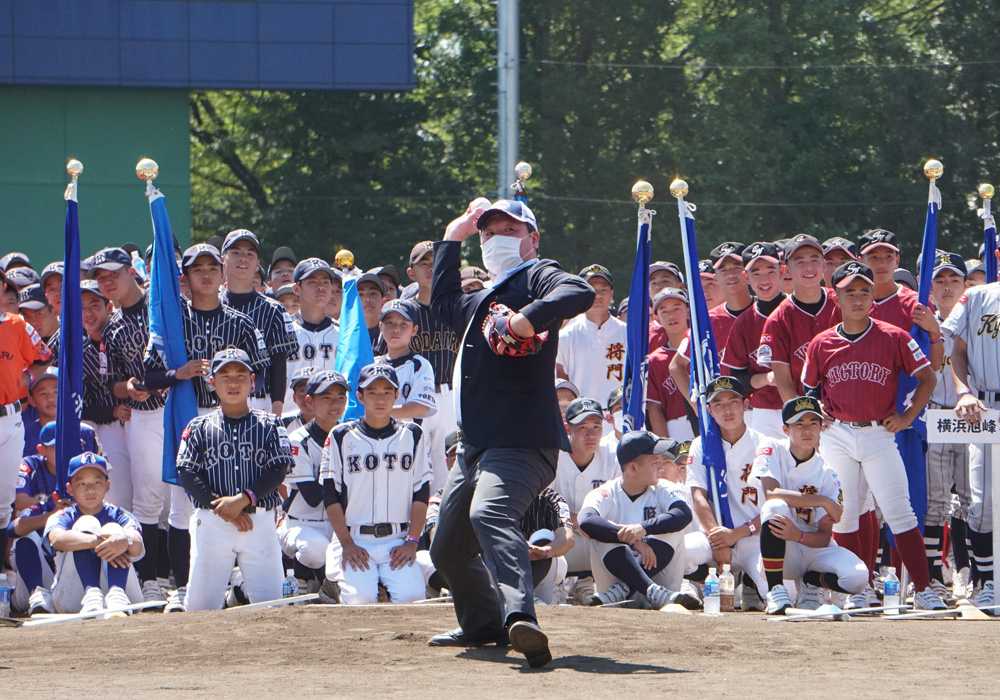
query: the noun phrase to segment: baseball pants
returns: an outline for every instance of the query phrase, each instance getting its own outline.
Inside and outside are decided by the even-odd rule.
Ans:
[[[527,544],[519,527],[519,521],[543,488],[552,482],[555,476],[558,452],[556,448],[495,448],[476,450],[460,445],[455,467],[449,473],[441,501],[437,525],[431,547],[432,560],[452,593],[457,617],[461,629],[470,634],[503,630],[511,616],[535,620],[533,590]]]
[[[162,479],[163,426],[164,408],[148,411],[133,410],[129,421],[125,423],[124,430],[127,450],[130,457],[130,468],[132,480],[132,512],[140,524],[158,524],[170,496],[169,486]]]
[[[457,429],[453,393],[449,385],[441,385],[435,395],[436,411],[433,415],[423,420],[421,425],[429,438],[432,475],[430,493],[435,493],[443,487],[447,479],[448,471],[445,450],[445,438]]]
[[[125,424],[118,420],[108,424],[91,424],[95,431],[100,442],[102,450],[109,464],[109,491],[106,497],[107,501],[132,513],[133,503],[132,470],[125,430]]]
[[[927,454],[927,513],[925,523],[930,526],[943,526],[953,517],[965,520],[971,503],[969,448],[968,444],[929,443]],[[953,507],[953,494],[958,500],[958,508]]]
[[[41,531],[34,531],[15,540],[11,551],[10,562],[17,576],[16,585],[11,597],[11,606],[18,611],[27,612],[29,608],[29,599],[35,587],[28,584],[22,574],[22,564],[29,568],[34,568],[36,580],[37,574],[41,573],[41,585],[50,590],[54,579],[54,572],[47,559],[42,553]],[[26,561],[29,557],[33,561]]]
[[[307,521],[299,520],[286,516],[277,524],[277,533],[283,554],[287,557],[295,559],[308,569],[315,569],[326,566],[327,560],[327,551],[334,536],[333,530],[328,520],[316,521]]]
[[[684,545],[685,561],[684,574],[687,575],[694,573],[700,566],[714,562],[713,553],[707,535],[704,531],[699,530],[692,532],[687,532],[684,536]]]
[[[57,613],[79,613],[82,607],[82,600],[85,590],[78,571],[75,556],[76,552],[57,552],[55,559],[56,572],[51,592],[53,604]],[[95,517],[84,515],[77,519],[72,528],[75,531],[93,534],[124,534],[123,528],[115,521],[102,526]],[[134,566],[130,566],[127,575],[125,591],[131,603],[138,603],[144,600]],[[108,564],[101,564],[100,587],[106,594],[108,590]]]
[[[760,551],[760,536],[758,532],[750,537],[739,540],[731,547],[732,555],[731,570],[734,574],[741,571],[753,581],[760,596],[764,597],[769,589],[767,585],[763,569],[763,561]]]
[[[254,529],[242,533],[233,525],[206,509],[195,509],[190,519],[191,544],[190,572],[185,603],[187,611],[218,610],[222,608],[234,563],[239,566],[243,577],[242,588],[252,604],[282,598],[282,584],[284,577],[282,566],[281,550],[276,532],[274,511],[258,511],[250,515]]]
[[[574,545],[572,549],[564,555],[571,575],[587,575],[586,572],[592,572],[592,566],[591,562],[594,550],[594,544],[591,539],[575,526],[571,526],[574,539]]]
[[[251,396],[248,401],[249,407],[252,409],[256,409],[261,410],[267,413],[271,413],[272,409],[272,401],[270,396],[260,397],[253,397]]]
[[[852,594],[861,592],[868,583],[869,575],[866,565],[853,553],[847,549],[840,547],[831,539],[830,545],[822,548],[809,547],[799,543],[786,541],[784,562],[783,579],[798,581],[807,571],[836,574],[840,586]],[[795,515],[787,504],[779,499],[772,499],[765,502],[761,510],[762,527],[776,515],[782,515],[795,523]]]
[[[650,577],[652,581],[672,591],[679,590],[685,571],[685,561],[684,534],[679,532],[662,535],[651,535],[648,539],[656,539],[670,546],[674,552],[670,562],[657,573]],[[596,591],[605,591],[619,580],[607,568],[604,562],[604,558],[611,550],[626,546],[619,543],[606,543],[593,541],[592,569]],[[632,555],[638,558],[638,552],[631,551]],[[658,566],[663,563],[658,561]]]
[[[369,553],[368,569],[355,571],[349,566],[341,565],[342,573],[341,594],[342,602],[347,605],[373,604],[377,602],[379,581],[384,585],[393,603],[404,603],[422,600],[425,596],[425,583],[420,565],[411,565],[392,570],[390,566],[392,549],[405,543],[405,537],[394,536],[377,538],[373,535],[353,535],[354,542]]]
[[[987,533],[993,531],[992,492],[992,444],[969,443],[969,472],[970,500],[968,520],[968,524],[971,529],[980,533]],[[1000,408],[1000,402],[994,401],[992,395],[982,400],[988,409],[995,409]]]
[[[917,527],[917,519],[910,504],[906,471],[893,435],[882,426],[856,428],[836,421],[823,434],[819,449],[825,461],[834,469],[840,480],[845,497],[843,517],[833,528],[836,533],[849,533],[858,531],[863,504],[860,500],[862,474],[892,532],[903,533]]]
[[[755,408],[748,413],[746,422],[748,426],[770,438],[783,440],[788,438],[783,431],[783,423],[781,419],[781,409],[769,409]]]
[[[10,404],[5,407],[8,412],[6,416],[0,417],[0,527],[6,529],[12,518],[12,505],[15,499],[17,483],[24,445],[24,430],[22,418],[19,407],[15,412],[15,404]]]

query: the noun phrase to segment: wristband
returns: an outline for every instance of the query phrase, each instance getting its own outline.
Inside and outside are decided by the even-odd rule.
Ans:
[[[937,344],[943,342],[943,335],[940,335],[937,340],[931,340],[929,344],[934,345],[932,344]]]
[[[415,544],[419,544],[419,538],[408,535],[407,535],[405,539],[406,542],[411,542]]]
[[[958,392],[957,391],[957,396],[960,397],[964,395],[971,394],[974,392],[971,389],[967,388],[963,390]]]
[[[801,535],[799,541],[800,544],[804,544],[804,540],[806,533],[805,531],[801,531]]]
[[[745,523],[749,529],[750,533],[750,537],[757,533],[757,529],[754,525],[752,520],[749,520]]]
[[[547,560],[552,558],[552,552],[551,547],[545,547],[545,552]]]
[[[250,501],[250,506],[256,506],[256,497],[250,489],[244,489],[242,493],[247,496]]]

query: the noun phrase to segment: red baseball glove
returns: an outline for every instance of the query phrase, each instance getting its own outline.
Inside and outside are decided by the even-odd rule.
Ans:
[[[489,312],[483,323],[483,333],[493,351],[498,355],[505,355],[515,357],[530,355],[537,353],[548,336],[548,331],[526,338],[522,338],[514,334],[509,327],[509,323],[515,312],[505,305],[497,302],[491,302]]]

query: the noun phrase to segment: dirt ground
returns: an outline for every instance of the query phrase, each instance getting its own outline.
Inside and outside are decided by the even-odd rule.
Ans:
[[[291,608],[182,614],[141,613],[130,619],[73,622],[33,628],[0,628],[0,697],[30,697],[94,689],[94,697],[187,698],[254,698],[406,697],[411,699],[460,697],[491,698],[575,697],[579,698],[680,697],[837,697],[851,700],[911,694],[917,697],[997,697],[1000,674],[1000,628],[987,621],[936,620],[891,622],[886,620],[768,622],[762,614],[733,614],[718,618],[621,609],[543,608],[538,612],[555,658],[545,669],[530,670],[519,653],[493,647],[468,650],[426,647],[430,635],[456,626],[451,605],[343,607],[311,605]]]

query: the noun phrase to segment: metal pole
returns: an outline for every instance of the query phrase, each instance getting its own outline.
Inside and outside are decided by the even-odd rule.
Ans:
[[[497,23],[498,45],[497,59],[498,77],[498,144],[497,199],[507,198],[510,194],[509,179],[518,160],[519,142],[519,0],[497,0]]]

